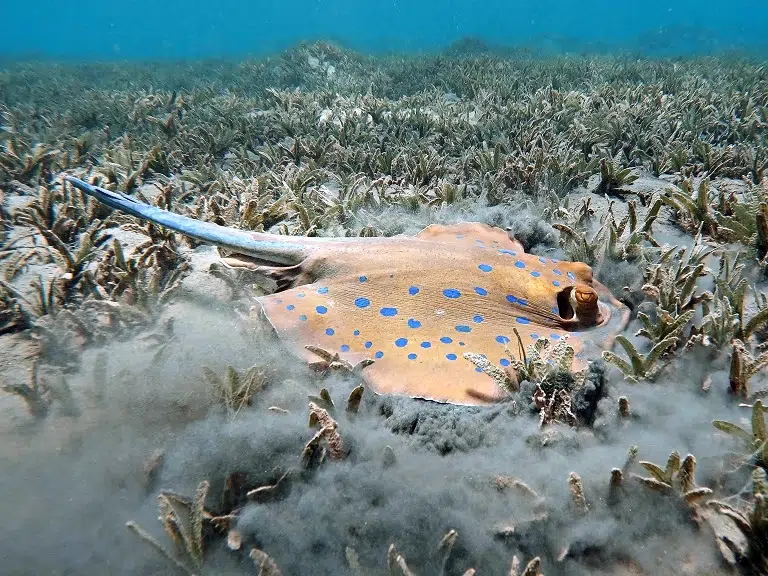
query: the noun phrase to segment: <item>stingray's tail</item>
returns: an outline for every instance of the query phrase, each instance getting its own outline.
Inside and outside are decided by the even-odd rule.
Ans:
[[[84,193],[113,208],[166,227],[201,241],[277,264],[286,264],[291,265],[299,263],[309,255],[308,247],[302,243],[300,239],[245,231],[198,220],[170,212],[138,201],[124,194],[110,191],[90,184],[71,175],[64,178]]]

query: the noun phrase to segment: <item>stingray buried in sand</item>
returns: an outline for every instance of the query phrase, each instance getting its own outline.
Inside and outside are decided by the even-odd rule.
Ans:
[[[540,338],[559,340],[567,335],[576,355],[573,368],[578,371],[612,343],[613,337],[626,327],[629,311],[602,285],[593,279],[590,267],[581,262],[567,262],[526,254],[520,244],[501,229],[477,223],[427,227],[415,237],[401,236],[378,238],[312,238],[272,235],[229,228],[177,215],[68,176],[68,182],[107,205],[235,252],[222,260],[227,266],[253,269],[277,280],[278,292],[258,299],[267,318],[288,349],[310,362],[318,359],[307,346],[320,348],[353,365],[373,359],[361,372],[365,382],[377,393],[396,394],[455,404],[483,404],[503,399],[507,394],[496,381],[464,356],[468,353],[483,355],[491,362],[506,368],[510,364],[505,349],[517,350],[516,333],[526,347]]]

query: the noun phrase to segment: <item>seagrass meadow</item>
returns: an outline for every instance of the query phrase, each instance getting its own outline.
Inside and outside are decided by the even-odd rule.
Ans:
[[[327,42],[301,44],[274,57],[239,61],[74,64],[8,61],[0,70],[0,474],[2,574],[339,574],[366,575],[767,574],[768,563],[768,431],[763,397],[768,389],[768,78],[765,62],[736,56],[659,60],[612,56],[540,56],[525,50],[493,50],[469,38],[436,55],[370,57]],[[490,374],[516,373],[512,396],[490,406],[460,406],[376,393],[361,384],[359,369],[318,348],[313,366],[293,359],[254,310],[253,298],[276,290],[258,271],[222,267],[212,247],[93,201],[63,178],[69,175],[185,216],[246,230],[294,236],[388,236],[415,233],[432,223],[482,222],[505,229],[532,255],[585,262],[631,313],[629,327],[588,368],[574,375],[567,342],[537,341],[505,372],[490,359],[474,359]]]

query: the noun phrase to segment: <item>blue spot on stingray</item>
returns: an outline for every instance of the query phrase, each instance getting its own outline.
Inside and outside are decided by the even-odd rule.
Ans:
[[[455,299],[459,298],[461,294],[459,290],[451,288],[447,289],[444,289],[443,292],[444,296],[451,299]]]
[[[553,269],[553,272],[554,274],[559,276],[563,274],[562,273],[559,269]]]
[[[398,347],[404,347],[408,344],[408,340],[405,338],[400,338],[395,341],[395,345]]]
[[[445,344],[449,344],[452,343],[452,339],[449,337],[445,336],[440,338],[440,341]]]
[[[527,305],[527,301],[524,299],[518,298],[513,295],[507,295],[506,299],[511,303],[516,304],[514,303],[519,304],[525,306]]]
[[[391,317],[397,315],[398,312],[396,308],[385,307],[380,310],[380,314],[383,316],[387,317]]]
[[[326,335],[330,336],[334,335],[334,330],[331,328],[327,328],[325,331]]]
[[[476,366],[475,371],[479,373],[483,372],[483,369],[481,367],[477,367]]]
[[[383,357],[384,355],[383,351],[377,351],[374,356],[377,359],[379,359]]]
[[[456,354],[450,353],[446,355],[446,358],[451,361],[453,361],[457,359],[457,358]]]
[[[568,278],[574,281],[576,280],[576,279],[575,275],[571,272],[568,272],[567,275]]]
[[[320,287],[317,292],[319,293],[317,294],[323,294],[323,295],[328,293],[328,288],[326,287]]]
[[[481,287],[475,287],[474,290],[478,295],[482,296],[486,296],[488,292],[487,291],[487,290]]]
[[[485,264],[480,264],[478,267],[481,271],[486,272],[491,272],[493,268],[492,267],[492,266]]]
[[[301,321],[305,321],[307,320],[307,316],[303,314],[299,316],[299,320]]]
[[[499,249],[498,252],[502,254],[506,254],[512,256],[516,256],[517,254],[516,252],[508,249]]]
[[[354,330],[353,333],[353,335],[358,336],[360,335],[360,331],[358,330]]]
[[[531,333],[530,336],[531,338],[535,339],[539,339],[539,335],[535,333]]]
[[[410,286],[408,291],[410,295],[415,295],[419,292],[419,288],[415,286]]]
[[[363,275],[359,277],[359,282],[362,283],[366,282],[367,281],[367,277]]]
[[[297,292],[297,297],[300,298],[304,298],[305,296],[306,295],[302,292],[298,293]]]
[[[537,278],[541,276],[541,273],[537,271],[533,271],[529,274],[532,276]]]
[[[457,332],[467,333],[471,331],[471,327],[466,325],[457,325],[455,328]]]
[[[515,267],[520,268],[520,269],[525,268],[525,263],[519,260],[514,263]]]
[[[408,359],[411,360],[415,360],[417,357],[418,356],[414,353],[410,353],[408,356]]]
[[[540,257],[539,256],[539,261],[544,264],[548,263],[547,262],[546,258]]]
[[[290,304],[286,306],[286,309],[290,311],[291,311],[295,309],[295,305],[291,304]]]
[[[364,297],[358,297],[354,302],[355,306],[359,308],[365,308],[369,306],[370,304],[370,300]]]
[[[317,313],[321,314],[325,314],[327,312],[327,308],[325,306],[319,305],[321,306],[317,306],[316,309]]]
[[[550,259],[551,263],[555,264],[560,261],[556,259]]]
[[[505,358],[501,358],[499,362],[501,366],[507,367],[508,366],[511,364],[509,360]]]
[[[345,345],[342,345],[340,349],[341,349],[342,352],[347,352],[351,349],[350,348],[348,345],[344,344]]]
[[[561,338],[560,335],[553,333],[552,335],[551,333],[551,338],[554,340],[559,340]]]
[[[425,341],[420,344],[421,347],[426,349],[431,347],[431,343],[427,341]]]
[[[559,308],[557,306],[553,306],[552,309],[552,313],[557,314],[559,314]]]
[[[552,282],[555,287],[559,287],[560,286],[560,282],[556,280],[555,280]]]
[[[276,302],[278,304],[282,303],[282,300],[281,299],[277,299]]]
[[[481,315],[477,315],[473,317],[473,322],[477,323],[481,323],[483,322],[483,318]]]
[[[457,235],[456,238],[459,239],[463,239],[464,237],[464,235]]]
[[[496,337],[496,341],[501,344],[507,344],[511,341],[510,340],[507,336],[500,335]]]
[[[459,342],[459,346],[463,346],[461,347],[465,346],[465,343],[464,342]]]
[[[530,320],[526,318],[522,317],[517,317],[516,320],[518,323],[523,324],[530,324]]]
[[[482,244],[483,244],[483,240],[481,239],[475,239],[476,242]]]
[[[408,324],[409,328],[420,328],[421,326],[421,322],[412,318],[408,320]]]
[[[370,349],[372,346],[372,342],[370,341],[366,341],[364,345],[364,346],[366,349]]]

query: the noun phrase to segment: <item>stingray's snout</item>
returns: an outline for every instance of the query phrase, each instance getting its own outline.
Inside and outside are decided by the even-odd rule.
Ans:
[[[563,319],[571,321],[582,327],[592,327],[604,324],[610,316],[610,309],[600,302],[597,291],[591,286],[584,284],[578,284],[565,289],[558,294],[558,306],[560,315]]]

